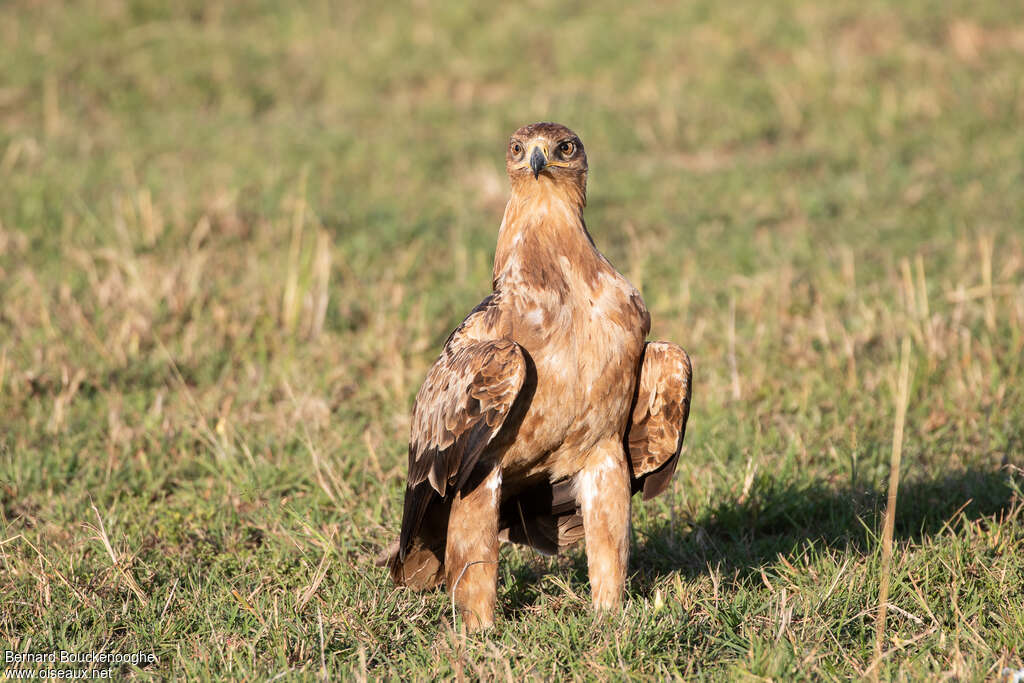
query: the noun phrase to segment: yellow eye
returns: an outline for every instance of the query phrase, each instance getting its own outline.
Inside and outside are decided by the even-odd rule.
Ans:
[[[511,146],[511,151],[514,156],[518,156],[523,153],[523,148],[521,144],[517,142],[513,142]]]
[[[567,159],[574,155],[575,149],[575,143],[566,141],[568,142],[562,142],[559,146],[559,151],[562,157]]]

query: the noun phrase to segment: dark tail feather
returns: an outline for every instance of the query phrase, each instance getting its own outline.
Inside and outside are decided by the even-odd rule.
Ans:
[[[501,540],[531,547],[544,554],[555,555],[583,538],[582,518],[579,516],[574,492],[570,479],[552,483],[543,481],[503,503],[500,525],[500,536]]]
[[[396,585],[422,590],[434,588],[443,582],[447,529],[451,503],[436,496],[416,496],[411,501],[407,491],[406,505],[422,506],[421,522],[415,532],[407,536],[404,528],[400,541],[391,545],[383,556],[378,559],[378,564],[387,566]]]
[[[378,564],[385,564],[388,568],[392,578],[396,585],[407,587],[416,590],[426,590],[434,588],[444,581],[443,545],[439,553],[436,548],[422,546],[415,542],[406,555],[404,560],[399,559],[397,541],[389,548],[387,553]]]

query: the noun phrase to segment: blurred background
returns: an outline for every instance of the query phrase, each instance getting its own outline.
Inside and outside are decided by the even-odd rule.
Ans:
[[[1010,2],[862,2],[518,3],[14,2],[0,4],[0,498],[0,587],[19,607],[0,613],[0,632],[13,646],[154,651],[161,675],[268,677],[312,672],[431,675],[613,671],[644,675],[861,675],[871,659],[877,514],[887,475],[899,344],[912,339],[914,370],[904,460],[890,647],[910,647],[910,661],[886,660],[888,675],[979,675],[1019,661],[1024,630],[1020,601],[1006,601],[1024,577],[1019,489],[1024,423],[1024,6]],[[506,550],[501,593],[505,624],[490,646],[452,642],[444,596],[395,593],[371,559],[398,531],[411,399],[449,331],[488,293],[495,237],[507,193],[503,153],[511,131],[537,119],[566,123],[585,141],[591,166],[587,222],[598,246],[642,292],[653,315],[652,337],[676,340],[693,355],[696,376],[691,426],[673,494],[636,508],[630,608],[614,635],[591,621],[580,552],[555,561]]]

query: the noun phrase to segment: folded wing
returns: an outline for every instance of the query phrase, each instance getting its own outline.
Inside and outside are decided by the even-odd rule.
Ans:
[[[413,412],[409,457],[408,478],[398,556],[403,560],[413,538],[417,533],[429,505],[447,497],[466,483],[487,446],[500,431],[519,394],[526,376],[526,361],[521,347],[508,340],[468,340],[456,333],[449,340],[442,354],[430,371],[417,396]]]
[[[689,355],[679,346],[665,342],[651,342],[646,344],[639,377],[631,422],[625,438],[632,469],[633,491],[643,490],[643,500],[649,500],[664,491],[674,473],[682,445],[690,407],[692,370]]]

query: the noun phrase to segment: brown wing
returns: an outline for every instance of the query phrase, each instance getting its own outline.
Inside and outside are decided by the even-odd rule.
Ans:
[[[668,342],[651,342],[646,344],[638,382],[631,423],[626,435],[626,444],[631,462],[634,492],[643,489],[643,499],[648,500],[663,492],[674,473],[682,445],[690,407],[692,370],[689,355],[681,348]]]
[[[514,342],[507,340],[472,341],[461,334],[459,329],[449,339],[442,354],[431,369],[417,396],[413,412],[409,456],[409,470],[398,556],[403,559],[413,537],[417,532],[430,502],[445,498],[450,489],[458,490],[465,484],[486,447],[500,430],[522,387],[526,373],[526,363],[522,349]]]

